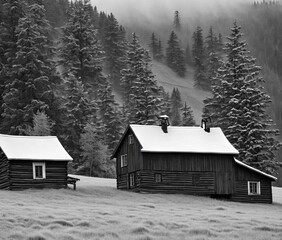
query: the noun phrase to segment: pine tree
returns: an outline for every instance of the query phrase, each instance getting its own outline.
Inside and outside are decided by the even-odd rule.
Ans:
[[[98,97],[99,99],[97,103],[98,103],[100,119],[102,123],[103,127],[102,135],[104,136],[103,138],[110,151],[114,150],[115,147],[119,140],[121,136],[122,129],[121,114],[118,109],[118,104],[115,102],[114,97],[110,83],[106,80],[103,86],[101,85],[99,90],[98,91]]]
[[[175,11],[174,16],[173,26],[176,31],[180,31],[181,30],[180,17],[179,11]]]
[[[192,54],[194,61],[195,70],[194,75],[195,87],[207,90],[209,89],[210,85],[207,79],[206,74],[205,60],[206,58],[205,48],[203,38],[202,32],[202,28],[198,26],[193,34],[192,40],[193,38]]]
[[[114,177],[114,164],[115,163],[111,162],[107,147],[101,139],[100,134],[95,125],[88,123],[84,128],[84,130],[80,138],[80,143],[82,151],[81,155],[83,164],[78,167],[77,172],[79,174],[84,174],[89,176],[102,177]]]
[[[182,102],[179,90],[177,89],[179,88],[174,88],[171,94],[170,101],[171,99],[170,107],[171,105],[170,115],[171,125],[176,126],[180,126],[181,124],[181,119],[180,110],[182,106]]]
[[[181,108],[182,114],[182,125],[185,126],[195,126],[195,124],[196,124],[194,119],[193,112],[190,106],[187,106],[186,101],[183,108]]]
[[[84,84],[88,84],[95,87],[99,84],[102,68],[102,63],[103,51],[97,36],[97,31],[94,26],[91,16],[90,5],[89,0],[77,0],[70,6],[68,21],[62,29],[63,31],[63,35],[60,41],[61,45],[59,52],[60,62],[63,67],[63,76],[65,76],[69,73],[71,73]]]
[[[239,156],[240,160],[252,166],[272,174],[277,170],[279,163],[275,158],[274,151],[281,147],[274,136],[279,133],[273,126],[273,122],[266,112],[266,108],[271,100],[269,96],[264,90],[262,86],[262,79],[260,75],[261,67],[256,66],[254,58],[250,56],[246,46],[246,41],[241,40],[242,36],[241,29],[235,22],[230,34],[227,38],[226,49],[226,59],[222,66],[218,69],[218,75],[216,79],[217,84],[212,87],[213,92],[213,96],[206,106],[210,110],[212,118],[215,124],[221,127],[229,140],[239,152]]]
[[[121,76],[120,72],[123,68],[125,64],[126,48],[125,42],[125,38],[124,34],[120,30],[120,28],[116,19],[112,13],[107,18],[104,23],[104,32],[103,36],[104,36],[102,43],[104,48],[105,53],[105,57],[106,69],[108,71],[110,80],[116,89],[120,87],[120,82]]]
[[[152,73],[150,63],[150,58],[148,52],[141,46],[137,37],[134,32],[132,39],[132,42],[130,43],[128,48],[127,63],[127,68],[122,70],[122,75],[123,99],[125,108],[125,112],[126,118],[128,123],[133,123],[150,124],[155,121],[155,117],[158,113],[159,107],[159,94],[158,89],[154,75]]]
[[[162,62],[164,57],[162,43],[160,39],[159,38],[157,45],[156,54],[155,59],[158,61]]]
[[[177,36],[173,30],[170,35],[170,37],[168,41],[168,46],[166,50],[166,61],[168,66],[180,76],[184,78],[186,70],[184,53],[183,49],[181,49],[179,41]]]
[[[65,78],[66,92],[65,106],[66,110],[66,118],[64,124],[64,139],[67,147],[74,159],[78,159],[80,152],[80,146],[79,142],[80,136],[83,132],[84,129],[87,124],[94,124],[97,122],[96,116],[97,108],[95,102],[91,101],[89,94],[86,90],[81,80],[79,80],[71,73]]]
[[[26,9],[25,16],[19,19],[17,27],[15,31],[15,37],[17,37],[15,58],[10,63],[10,72],[11,80],[6,82],[5,93],[3,98],[4,102],[2,106],[3,110],[3,121],[1,127],[3,132],[14,134],[21,134],[28,126],[32,126],[33,114],[38,111],[56,111],[49,107],[53,106],[54,97],[53,86],[58,78],[56,75],[53,62],[50,59],[52,52],[51,44],[48,38],[49,23],[46,19],[43,5],[33,4]]]
[[[156,59],[156,57],[158,53],[158,42],[156,38],[154,33],[152,33],[151,37],[151,41],[149,45],[151,53],[152,53],[152,58],[155,59]]]
[[[37,113],[33,115],[33,127],[28,127],[26,131],[25,132],[26,135],[33,136],[50,136],[52,132],[52,127],[53,127],[55,123],[51,120],[50,119],[44,111],[43,112],[39,112],[39,110]]]

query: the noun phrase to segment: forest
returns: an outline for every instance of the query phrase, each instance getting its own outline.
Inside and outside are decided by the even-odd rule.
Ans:
[[[245,163],[272,174],[277,174],[280,166],[279,157],[280,141],[279,132],[282,128],[281,70],[279,67],[282,62],[281,24],[279,20],[282,13],[281,4],[273,1],[253,2],[241,11],[235,12],[238,21],[226,14],[216,18],[211,17],[208,21],[194,22],[192,34],[187,38],[185,23],[179,10],[171,10],[171,21],[167,23],[167,27],[140,31],[140,27],[136,26],[136,31],[131,31],[133,26],[122,26],[113,13],[99,12],[99,6],[93,6],[89,0],[28,0],[0,0],[0,132],[4,134],[25,135],[56,135],[73,158],[73,162],[69,167],[72,173],[94,176],[107,177],[115,177],[115,162],[109,158],[128,123],[145,124],[158,124],[158,115],[168,114],[172,126],[192,126],[196,124],[189,102],[183,102],[177,86],[170,93],[158,84],[151,65],[157,61],[169,67],[181,78],[185,78],[187,67],[194,68],[194,87],[210,93],[210,97],[204,100],[203,118],[211,119],[212,125],[221,127],[229,140],[240,152],[240,159]],[[117,100],[116,95],[121,96],[121,101]]]

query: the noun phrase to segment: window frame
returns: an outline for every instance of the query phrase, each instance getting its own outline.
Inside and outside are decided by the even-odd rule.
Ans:
[[[162,174],[160,173],[155,173],[154,175],[154,179],[155,183],[161,183],[162,181]]]
[[[46,179],[46,163],[44,162],[33,162],[33,179],[38,180]],[[36,167],[42,167],[42,177],[38,177],[36,173]]]
[[[132,134],[128,135],[129,146],[130,145],[134,144],[134,139],[133,134]]]
[[[260,181],[248,181],[248,195],[261,195],[261,190]],[[252,184],[256,184],[255,187],[254,189],[254,185],[253,187]],[[255,188],[255,192],[254,190]]]
[[[127,155],[128,154],[122,154],[121,157],[121,168],[128,166]]]

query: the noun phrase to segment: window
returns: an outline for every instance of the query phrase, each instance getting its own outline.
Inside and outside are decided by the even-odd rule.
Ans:
[[[162,182],[162,175],[160,173],[156,173],[155,176],[155,182],[158,183]]]
[[[33,179],[45,179],[46,177],[46,168],[45,163],[41,163],[39,162],[37,163],[33,163]]]
[[[260,182],[252,181],[248,181],[248,195],[258,195],[262,194],[260,192]]]
[[[121,155],[121,167],[123,167],[127,166],[127,154],[123,154],[125,155]]]
[[[134,144],[134,138],[132,134],[128,136],[130,146],[132,144]]]
[[[130,173],[129,177],[129,181],[130,187],[136,186],[135,185],[135,174],[134,173]]]

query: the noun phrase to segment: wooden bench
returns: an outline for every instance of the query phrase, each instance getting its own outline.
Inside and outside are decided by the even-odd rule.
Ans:
[[[79,181],[80,181],[80,179],[68,176],[67,179],[67,184],[72,184],[73,185],[73,189],[76,190],[76,182]]]

